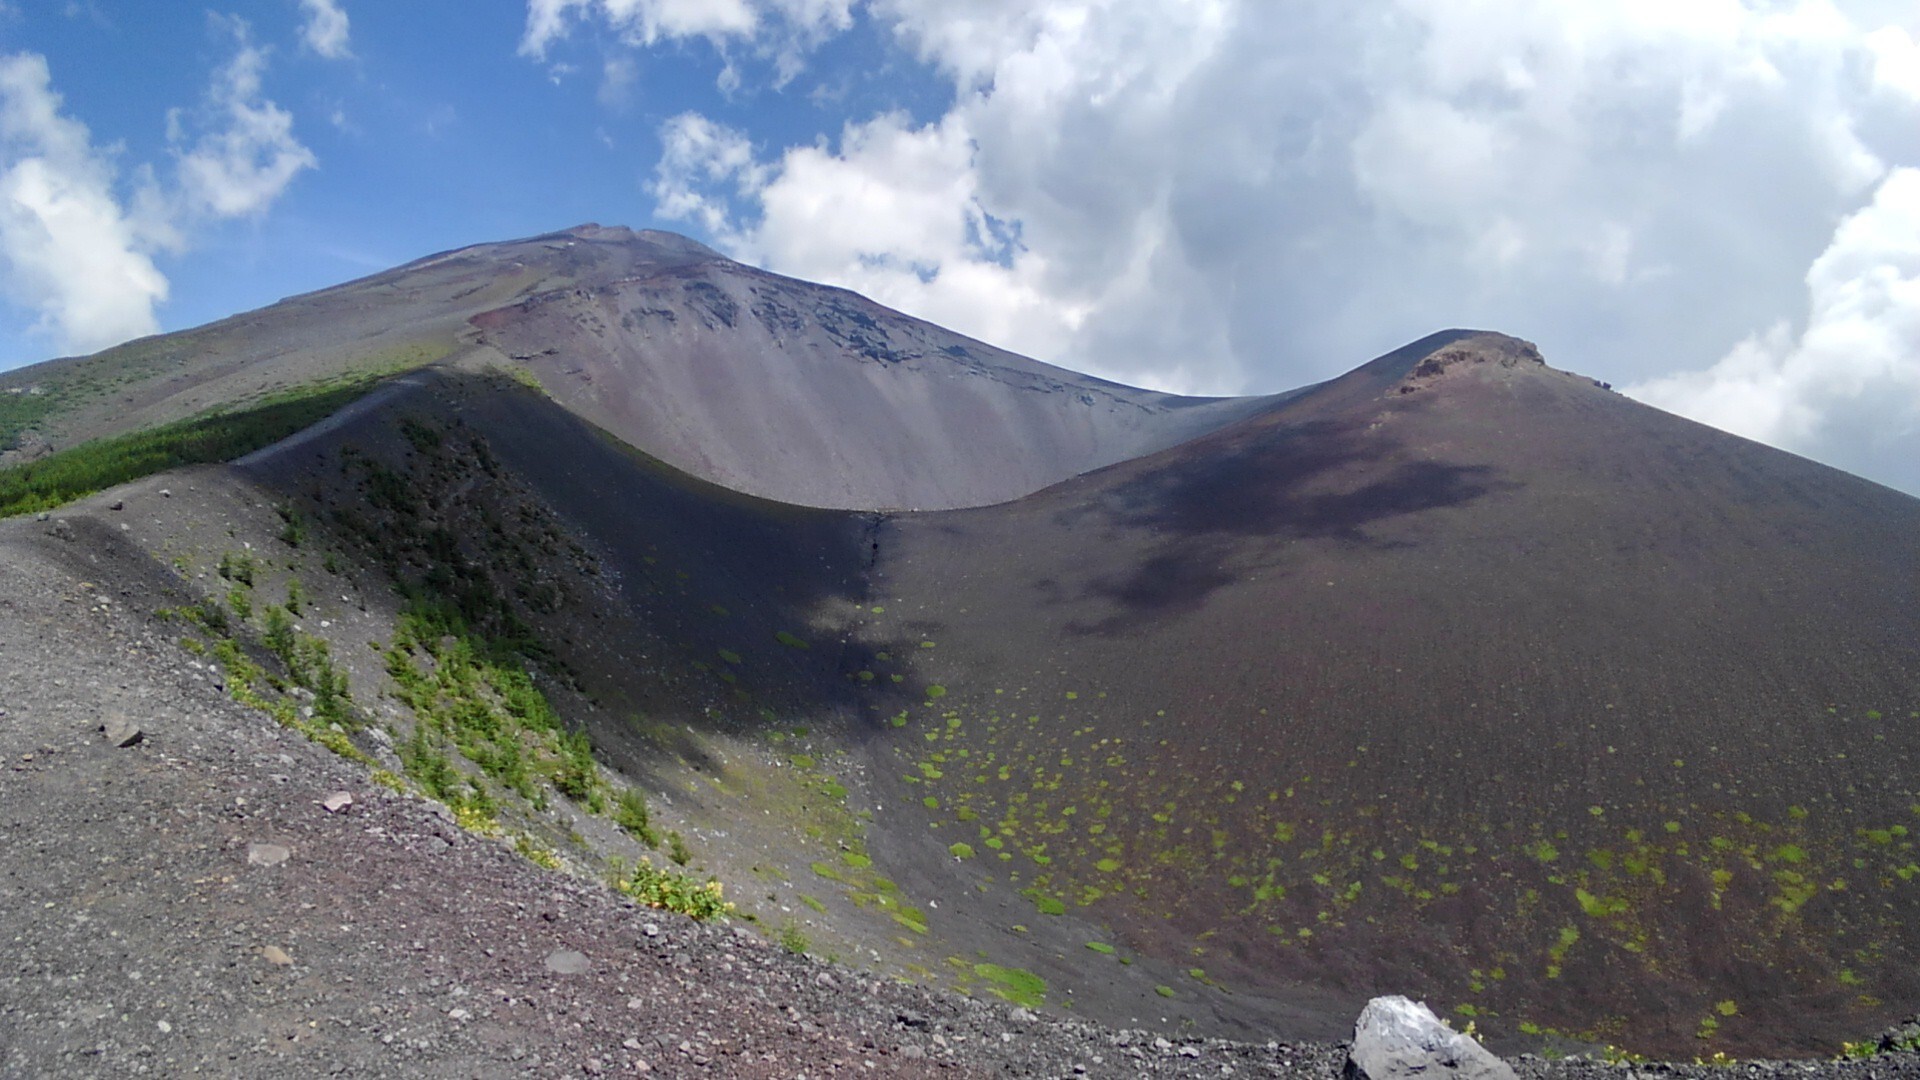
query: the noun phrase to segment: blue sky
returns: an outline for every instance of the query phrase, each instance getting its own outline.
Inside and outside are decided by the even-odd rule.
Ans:
[[[1202,393],[1269,392],[1325,377],[1441,326],[1485,326],[1537,340],[1552,363],[1604,379],[1649,402],[1920,494],[1920,14],[1908,0],[1475,0],[529,0],[236,0],[203,6],[162,0],[0,0],[0,369],[103,346],[142,332],[181,329],[448,248],[595,221],[677,229],[766,268],[852,287],[886,303],[1037,357],[1137,384]]]
[[[539,62],[519,53],[529,16],[518,4],[440,0],[336,5],[348,18],[347,55],[329,59],[304,42],[310,13],[291,0],[249,0],[207,7],[179,2],[0,3],[0,52],[44,55],[64,114],[86,125],[103,158],[115,165],[122,194],[135,184],[134,170],[149,165],[167,185],[179,145],[168,138],[168,112],[203,108],[211,85],[246,42],[266,55],[261,97],[292,115],[292,135],[315,159],[261,206],[236,216],[194,221],[184,250],[154,256],[171,288],[155,313],[163,330],[186,328],[451,247],[539,233],[587,221],[685,228],[677,222],[654,222],[646,184],[659,153],[658,129],[669,117],[697,108],[772,141],[836,127],[844,110],[938,105],[943,90],[904,55],[887,57],[876,33],[842,34],[820,51],[821,66],[775,89],[763,74],[728,96],[715,89],[725,60],[705,38],[668,43],[639,57],[613,30],[584,22]],[[57,356],[68,337],[44,327],[32,306],[14,303],[0,321],[0,368]],[[606,64],[625,59],[636,69],[632,85],[609,87]],[[810,97],[823,85],[845,98],[829,108]],[[767,66],[748,56],[733,61],[750,70]],[[889,59],[902,62],[883,80],[881,70]]]

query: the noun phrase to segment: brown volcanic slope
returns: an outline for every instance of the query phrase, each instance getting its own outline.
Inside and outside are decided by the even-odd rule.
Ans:
[[[1525,342],[1457,330],[1420,341],[1244,422],[998,507],[887,516],[795,508],[738,495],[625,451],[549,402],[485,380],[441,379],[248,467],[260,481],[305,500],[346,551],[379,551],[416,580],[434,557],[430,529],[366,509],[350,481],[365,453],[409,474],[429,521],[481,565],[503,509],[475,501],[507,481],[536,496],[597,569],[529,619],[571,668],[582,694],[560,702],[614,763],[663,794],[739,895],[772,885],[760,910],[893,972],[974,986],[981,961],[1039,973],[1051,1003],[1122,1023],[1168,1016],[1239,1034],[1329,1037],[1369,994],[1407,990],[1501,1037],[1542,1029],[1671,1054],[1829,1051],[1912,1006],[1919,794],[1912,779],[1920,733],[1920,501],[1641,406],[1545,365]],[[408,416],[446,432],[428,455],[395,426]],[[501,476],[474,474],[468,439],[484,439]],[[513,589],[512,567],[491,565],[501,593]]]
[[[1276,399],[1194,399],[1139,390],[1042,364],[889,310],[850,292],[783,278],[714,256],[706,260],[664,263],[592,290],[550,290],[476,319],[490,344],[529,363],[548,392],[571,410],[678,469],[747,493],[803,505],[857,509],[941,509],[1003,502],[1088,470],[1167,447],[1255,412]]]
[[[1419,993],[1494,1032],[1554,1028],[1670,1053],[1822,1050],[1912,1004],[1920,946],[1920,500],[1648,408],[1542,364],[1530,345],[1496,335],[1449,332],[1408,346],[1263,416],[999,507],[890,519],[877,538],[874,640],[923,642],[904,656],[911,684],[941,687],[904,714],[894,799],[929,802],[932,845],[966,842],[962,873],[1027,890],[1037,904],[1108,924],[1121,947],[1196,970],[1170,991],[1224,1002],[1296,979],[1362,997],[1387,985]]]
[[[1172,445],[1257,411],[1276,399],[1195,399],[1138,390],[1039,363],[899,314],[849,292],[758,272],[675,234],[588,225],[529,239],[458,249],[190,331],[144,339],[88,357],[59,360],[0,375],[0,391],[38,389],[37,397],[0,396],[0,450],[17,438],[29,452],[161,423],[315,379],[408,368],[451,357],[465,367],[519,368],[537,378],[556,400],[629,443],[689,473],[739,490],[791,503],[856,509],[970,507],[1015,498],[1076,474]],[[58,406],[19,434],[8,410],[38,403]]]
[[[1548,1029],[1672,1053],[1832,1050],[1915,999],[1920,654],[1920,501],[1625,401],[1500,336],[1452,330],[1292,396],[1223,402],[1168,399],[1045,368],[825,289],[746,270],[678,237],[586,228],[452,253],[200,330],[6,376],[6,385],[80,386],[43,428],[55,441],[157,421],[325,375],[448,360],[240,467],[148,482],[126,499],[132,540],[218,604],[228,599],[214,566],[243,544],[262,554],[263,604],[295,573],[324,583],[318,625],[388,743],[362,745],[390,768],[409,724],[372,642],[395,639],[396,585],[496,599],[555,653],[539,678],[562,715],[651,793],[657,811],[770,927],[794,920],[829,952],[984,993],[1038,972],[1050,1004],[1113,1020],[1179,1021],[1259,1036],[1329,1035],[1374,991],[1416,992],[1499,1035]],[[625,843],[606,821],[560,800],[513,823],[549,839]],[[309,538],[285,551],[274,503],[309,523]],[[532,372],[547,397],[475,371]],[[882,514],[830,509],[959,506],[976,509]]]

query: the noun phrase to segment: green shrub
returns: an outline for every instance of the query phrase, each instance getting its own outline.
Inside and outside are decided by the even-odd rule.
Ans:
[[[267,649],[282,660],[290,669],[294,668],[296,642],[292,619],[285,608],[278,605],[268,605],[264,612],[264,628],[262,642]]]
[[[804,932],[792,921],[788,920],[780,928],[777,939],[780,946],[789,953],[800,955],[809,952],[810,942]]]
[[[988,963],[978,963],[973,966],[974,974],[988,983],[988,991],[1014,1004],[1036,1009],[1044,1003],[1047,984],[1041,977],[1027,970]]]
[[[613,820],[638,841],[649,847],[658,848],[661,839],[651,826],[649,809],[644,798],[637,789],[630,788],[621,792],[613,811]]]
[[[729,915],[735,911],[735,905],[723,900],[721,883],[710,879],[703,883],[677,871],[657,869],[643,859],[616,887],[623,893],[646,906],[676,912],[700,920]]]
[[[597,811],[599,807],[601,779],[592,754],[591,742],[584,730],[563,735],[560,740],[561,757],[553,781],[555,788],[572,800],[583,803]]]
[[[276,512],[282,521],[282,527],[277,536],[282,542],[293,548],[299,548],[304,539],[307,528],[297,507],[283,504],[275,507]]]

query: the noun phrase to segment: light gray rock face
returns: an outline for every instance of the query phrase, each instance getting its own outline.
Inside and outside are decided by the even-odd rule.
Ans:
[[[556,949],[545,958],[545,966],[548,971],[564,975],[578,975],[587,973],[591,966],[588,957],[579,951],[566,949]]]
[[[1343,1072],[1347,1080],[1408,1080],[1431,1077],[1456,1077],[1465,1080],[1515,1080],[1514,1070],[1467,1035],[1444,1026],[1425,1004],[1397,995],[1376,998],[1369,1002],[1356,1022],[1352,1048]]]
[[[108,743],[117,748],[131,747],[142,741],[144,734],[140,726],[133,720],[123,715],[116,714],[108,717],[101,729]]]

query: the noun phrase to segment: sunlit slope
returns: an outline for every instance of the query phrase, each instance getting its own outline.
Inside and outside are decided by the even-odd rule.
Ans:
[[[794,504],[856,509],[970,507],[1015,498],[1083,472],[1172,445],[1260,410],[1270,399],[1196,399],[1134,389],[1024,358],[895,312],[852,293],[756,271],[676,234],[585,225],[556,233],[446,252],[196,329],[134,341],[89,357],[57,360],[0,375],[0,450],[13,460],[218,409],[236,408],[279,390],[332,378],[397,371],[444,360],[468,369],[517,369],[572,411],[680,470],[743,492]]]
[[[550,290],[476,319],[497,350],[523,359],[557,401],[633,445],[689,473],[747,493],[796,504],[851,509],[941,509],[1004,502],[1083,472],[1167,447],[1261,410],[1272,398],[1196,399],[1135,389],[1037,362],[885,308],[847,291],[773,275],[720,258],[654,268],[593,290]]]
[[[1525,342],[1454,332],[1418,342],[1265,415],[1000,507],[889,520],[870,592],[885,608],[875,640],[918,642],[893,670],[939,691],[883,723],[903,725],[895,779],[988,876],[1028,890],[1037,907],[1108,921],[1128,947],[1193,966],[1180,995],[1241,991],[1296,977],[1357,993],[1403,989],[1497,1032],[1544,1026],[1666,1051],[1827,1048],[1911,1005],[1920,903],[1920,500],[1659,412],[1543,365]]]
[[[567,233],[499,244],[480,245],[432,256],[375,275],[295,297],[195,329],[139,339],[89,356],[60,359],[0,374],[0,451],[19,447],[27,457],[46,448],[63,449],[84,440],[138,430],[215,409],[239,407],[275,391],[327,379],[405,369],[459,354],[477,337],[467,319],[538,288],[553,288],[613,276],[641,255],[653,261],[677,258],[692,242],[652,233],[674,244],[636,240],[610,249]],[[627,256],[626,262],[608,265],[610,252]]]

